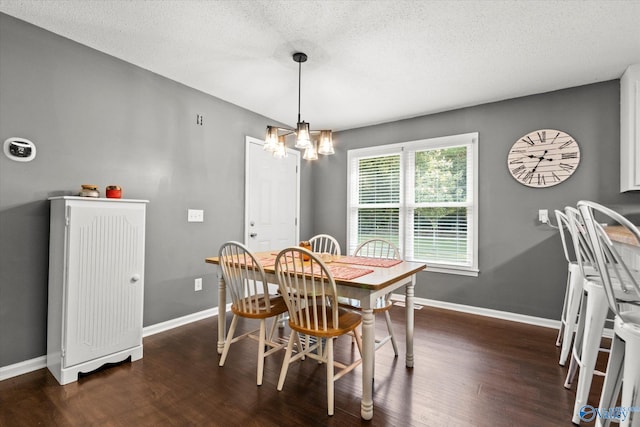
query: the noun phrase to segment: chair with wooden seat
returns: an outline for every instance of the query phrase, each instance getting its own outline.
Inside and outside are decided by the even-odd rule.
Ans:
[[[360,313],[340,307],[338,303],[337,289],[334,279],[326,265],[315,253],[299,247],[290,247],[281,251],[276,258],[275,271],[278,279],[280,292],[284,297],[289,313],[289,324],[291,332],[277,387],[278,392],[283,389],[289,365],[307,357],[326,364],[326,387],[328,414],[334,415],[334,382],[353,369],[361,363],[361,357],[347,364],[334,360],[334,340],[340,336],[349,334],[355,330],[362,320]],[[309,337],[316,337],[314,341],[307,339],[298,339],[299,334]],[[360,337],[356,334],[359,350],[361,350]],[[297,352],[293,355],[294,343],[298,346]],[[325,343],[321,351],[320,344],[323,340]]]
[[[268,291],[268,284],[264,270],[257,258],[242,243],[231,241],[222,245],[219,252],[219,259],[227,291],[232,301],[231,309],[233,316],[219,364],[219,366],[224,366],[231,344],[245,338],[250,338],[258,341],[257,386],[262,384],[264,365],[265,358],[278,350],[284,348],[286,344],[273,341],[276,321],[277,316],[286,312],[288,308],[282,296],[270,295]],[[248,332],[234,337],[238,321],[241,318],[259,320],[259,329]],[[266,321],[266,320],[273,317],[274,321],[267,335]],[[270,347],[266,352],[265,347]]]
[[[338,242],[333,236],[326,234],[318,234],[309,239],[309,243],[311,244],[311,251],[317,253],[328,253],[332,255],[341,255],[341,250],[340,246]]]
[[[398,249],[393,243],[381,238],[373,238],[362,243],[356,248],[353,255],[357,256],[387,259],[401,259],[400,253]],[[384,313],[387,327],[387,334],[383,339],[376,338],[375,343],[375,349],[377,350],[387,342],[391,342],[396,358],[398,355],[398,350],[396,341],[393,333],[393,329],[389,311],[393,304],[390,298],[391,294],[389,293],[376,299],[376,303],[373,309],[374,314],[380,313]],[[343,298],[338,299],[342,305],[349,308],[360,310],[360,300]]]
[[[583,201],[578,203],[578,208],[584,220],[593,250],[600,278],[609,307],[615,315],[612,344],[600,401],[599,408],[605,410],[616,407],[629,409],[634,408],[620,422],[621,427],[640,427],[640,364],[640,272],[631,267],[628,260],[624,258],[613,244],[602,225],[597,221],[606,218],[607,222],[613,221],[626,229],[636,239],[636,244],[640,245],[640,231],[623,216],[611,209],[593,202]],[[609,425],[611,419],[597,418],[597,426]]]

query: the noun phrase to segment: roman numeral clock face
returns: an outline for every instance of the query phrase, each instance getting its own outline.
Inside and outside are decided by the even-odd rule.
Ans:
[[[508,155],[507,166],[512,176],[519,182],[529,187],[542,188],[556,185],[568,179],[576,170],[580,161],[580,149],[575,139],[565,132],[549,129],[532,131],[518,139],[513,145]]]

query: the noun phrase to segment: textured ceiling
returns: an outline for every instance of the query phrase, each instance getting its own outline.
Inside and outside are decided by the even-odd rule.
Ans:
[[[629,64],[640,63],[640,0],[562,1],[443,1],[382,1],[270,1],[266,0],[242,1],[101,0],[41,1],[0,0],[0,11],[268,117],[291,125],[295,124],[297,112],[298,66],[290,57],[296,51],[306,52],[310,59],[302,65],[302,117],[314,128],[347,129],[505,99],[618,78]]]

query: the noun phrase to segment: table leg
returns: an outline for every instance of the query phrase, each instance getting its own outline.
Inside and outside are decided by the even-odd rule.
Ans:
[[[226,285],[221,271],[219,271],[218,276],[218,289],[219,293],[218,300],[219,298],[218,307],[218,333],[217,350],[218,354],[222,354],[224,348],[226,333]]]
[[[375,336],[374,325],[375,319],[371,308],[362,309],[362,364],[363,368],[362,379],[363,383],[362,388],[361,417],[366,420],[372,419],[373,415],[373,371],[375,360]]]
[[[406,309],[406,367],[412,368],[414,365],[413,342],[414,334],[414,299],[415,275],[411,278],[411,283],[406,285],[406,299],[405,303]]]

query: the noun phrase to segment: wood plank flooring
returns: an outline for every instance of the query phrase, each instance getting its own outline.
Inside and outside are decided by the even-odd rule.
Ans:
[[[275,390],[284,351],[270,357],[266,360],[263,386],[256,386],[256,341],[248,340],[233,344],[225,367],[218,367],[219,356],[216,351],[217,318],[207,319],[145,338],[143,360],[111,366],[82,377],[76,382],[61,387],[46,368],[0,382],[0,426],[359,426],[533,426],[570,426],[575,389],[566,390],[563,385],[567,369],[558,365],[559,349],[555,347],[556,330],[426,307],[416,311],[415,368],[407,369],[404,365],[404,308],[394,306],[391,313],[401,353],[397,360],[389,343],[376,353],[373,421],[362,421],[360,415],[361,367],[335,383],[335,416],[326,416],[325,366],[310,359],[291,366],[282,393]],[[347,336],[336,342],[337,358],[347,359],[357,351]],[[589,403],[597,407],[602,379],[595,377]],[[375,328],[382,331],[385,326],[383,318],[378,317]],[[599,369],[605,369],[606,359],[598,362]],[[240,325],[246,329],[250,324],[243,320]]]

